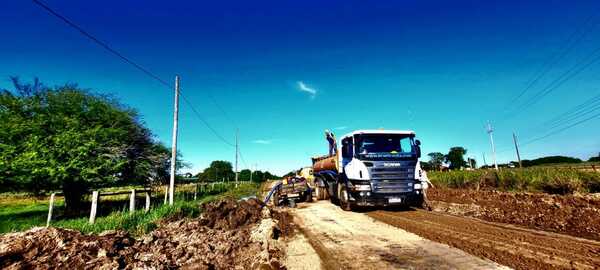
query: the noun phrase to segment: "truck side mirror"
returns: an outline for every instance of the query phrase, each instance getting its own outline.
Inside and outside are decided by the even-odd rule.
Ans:
[[[416,152],[417,158],[420,158],[421,156],[421,146],[420,148],[421,143],[420,140],[416,140],[415,142],[416,148]]]

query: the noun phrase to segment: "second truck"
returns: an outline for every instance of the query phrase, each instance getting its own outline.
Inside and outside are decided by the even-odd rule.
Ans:
[[[339,203],[342,209],[349,211],[358,206],[390,206],[394,205],[415,206],[422,206],[424,202],[424,191],[427,187],[427,182],[421,169],[419,159],[421,155],[420,142],[413,131],[385,130],[358,130],[342,136],[339,149],[334,154],[312,158],[316,199],[325,199],[329,197],[332,201]]]

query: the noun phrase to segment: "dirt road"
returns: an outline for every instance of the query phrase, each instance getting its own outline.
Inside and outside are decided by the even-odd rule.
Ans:
[[[375,211],[368,213],[370,217],[397,227],[417,234],[425,238],[456,247],[478,256],[487,258],[502,264],[518,269],[600,269],[600,242],[559,234],[527,229],[465,217],[461,217],[421,210],[414,211]]]
[[[474,256],[452,247],[425,239],[416,235],[375,220],[363,213],[346,212],[327,201],[321,201],[316,203],[304,204],[291,212],[297,217],[296,221],[315,249],[322,261],[324,268],[329,269],[509,269],[491,261]]]

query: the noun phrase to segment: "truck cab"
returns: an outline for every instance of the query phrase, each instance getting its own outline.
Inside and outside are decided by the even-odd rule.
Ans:
[[[420,142],[413,131],[385,130],[358,130],[345,135],[341,139],[339,153],[335,155],[336,163],[335,170],[315,170],[315,174],[326,188],[329,196],[340,204],[343,209],[350,210],[356,206],[383,206],[394,205],[421,206],[424,198],[423,192],[427,187],[419,161],[421,155]]]

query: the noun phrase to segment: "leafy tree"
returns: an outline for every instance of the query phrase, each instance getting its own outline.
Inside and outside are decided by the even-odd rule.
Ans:
[[[250,181],[251,177],[251,173],[253,173],[248,169],[244,169],[239,172],[239,180],[242,181]]]
[[[426,171],[429,171],[436,170],[436,168],[432,167],[430,163],[428,162],[422,162],[420,163],[421,169],[422,169]]]
[[[476,160],[471,158],[467,158],[467,165],[472,168],[474,169],[477,168],[477,162]]]
[[[590,162],[600,162],[600,154],[599,152],[598,156],[594,157],[592,157],[587,161]]]
[[[212,162],[209,167],[204,170],[199,176],[200,181],[205,182],[211,182],[220,181],[223,179],[229,180],[234,179],[235,175],[232,168],[232,164],[230,162],[217,160]]]
[[[433,152],[428,154],[430,161],[428,162],[430,167],[434,170],[439,170],[440,167],[443,163],[445,158],[444,154],[443,154],[439,152]]]
[[[466,155],[467,151],[465,148],[461,147],[453,147],[451,148],[450,148],[449,152],[446,156],[446,161],[450,162],[450,169],[459,169],[466,166],[467,164],[465,160],[464,159],[464,155]]]
[[[165,171],[169,150],[154,140],[151,133],[140,119],[136,111],[107,96],[93,94],[79,88],[73,84],[55,88],[46,88],[36,79],[33,84],[21,84],[17,77],[13,77],[14,91],[2,90],[0,94],[0,178],[3,182],[2,189],[28,191],[37,194],[48,190],[62,189],[68,211],[76,210],[81,204],[82,197],[91,188],[117,184],[134,183],[146,183],[163,178],[169,172]]]

